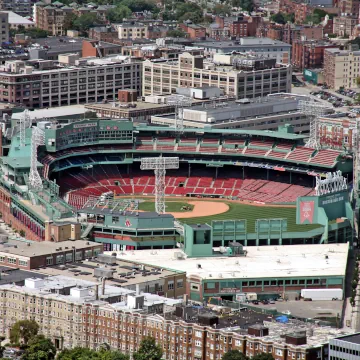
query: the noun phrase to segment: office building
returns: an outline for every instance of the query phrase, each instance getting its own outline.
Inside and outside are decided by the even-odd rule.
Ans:
[[[134,61],[128,57],[121,56],[115,57],[79,59],[78,54],[68,54],[59,58],[59,63],[55,64],[51,61],[45,61],[39,60],[30,62],[18,61],[7,61],[1,70],[0,75],[3,86],[0,92],[0,101],[15,104],[22,104],[29,108],[36,108],[71,105],[101,101],[105,99],[114,100],[119,89],[136,89],[140,95],[141,87],[141,63]]]
[[[285,92],[291,92],[291,85],[292,69],[291,65],[276,64],[275,58],[271,66],[265,65],[264,67],[255,69],[257,61],[243,62],[239,61],[236,66],[226,65],[216,66],[213,62],[207,61],[201,56],[194,56],[188,53],[184,53],[175,61],[152,61],[148,60],[143,63],[143,95],[154,95],[175,93],[177,87],[202,87],[207,86],[220,88],[227,95],[238,98],[247,98],[262,97],[272,93]]]
[[[332,339],[329,342],[329,360],[357,360],[360,356],[360,333],[355,333],[357,334],[347,335],[343,336]]]

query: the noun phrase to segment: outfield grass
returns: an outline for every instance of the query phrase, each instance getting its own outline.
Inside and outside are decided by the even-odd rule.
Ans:
[[[165,205],[166,212],[187,212],[193,210],[194,206],[187,203],[188,202],[172,201],[167,201],[166,200]],[[147,201],[139,203],[139,210],[146,211],[155,211],[155,205],[154,201]],[[189,210],[184,210],[180,209],[184,206],[190,207],[189,208]]]
[[[192,224],[206,223],[211,224],[211,220],[228,220],[247,219],[247,231],[253,233],[255,232],[255,222],[257,219],[272,218],[287,218],[287,228],[289,232],[297,232],[308,231],[322,226],[320,225],[296,225],[296,208],[277,207],[255,206],[245,204],[223,201],[229,205],[229,211],[221,214],[210,216],[190,218],[188,219],[180,219],[181,223]]]

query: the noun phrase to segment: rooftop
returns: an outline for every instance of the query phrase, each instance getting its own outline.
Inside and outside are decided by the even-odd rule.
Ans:
[[[13,24],[26,25],[35,25],[35,23],[11,11],[7,11],[1,10],[2,13],[8,13],[8,22],[11,26]]]
[[[26,242],[14,240],[8,240],[8,242],[0,243],[0,255],[8,254],[19,255],[26,257],[39,256],[55,253],[61,249],[61,251],[74,249],[78,249],[91,248],[99,245],[98,243],[85,241],[81,240],[73,241],[64,241],[60,243],[50,242]]]
[[[345,335],[349,333],[341,329],[334,328],[330,327],[320,326],[313,326],[313,324],[309,324],[299,321],[293,320],[286,324],[277,322],[264,321],[264,325],[269,328],[269,335],[263,338],[273,341],[279,344],[285,344],[286,340],[285,335],[293,335],[301,332],[306,333],[306,337],[307,343],[303,345],[290,345],[291,347],[304,348],[315,347],[324,344],[328,343],[330,339],[332,339],[337,336]]]
[[[206,47],[219,48],[235,48],[239,47],[240,48],[247,47],[251,48],[265,46],[274,46],[278,47],[281,46],[287,49],[292,46],[279,40],[273,40],[269,38],[245,37],[235,41],[216,41],[211,39],[204,41],[195,42],[196,46]]]
[[[39,279],[36,274],[36,277],[30,278],[32,282],[36,283],[35,288],[27,286],[19,286],[10,284],[6,284],[1,286],[2,289],[16,289],[17,291],[35,294],[40,294],[45,298],[58,299],[62,299],[65,301],[83,304],[90,301],[93,302],[99,301],[100,304],[105,304],[105,302],[95,299],[95,286],[98,282],[84,280],[72,277],[60,275],[45,277],[43,279]],[[90,290],[88,296],[81,297],[77,297],[69,295],[64,295],[57,293],[51,293],[51,291],[65,289],[70,287],[87,288]],[[106,282],[104,295],[105,297],[122,296],[135,293],[134,291],[115,286],[109,285]],[[101,291],[102,291],[101,286],[99,286],[99,295],[102,296]]]
[[[349,244],[333,244],[306,246],[302,245],[280,246],[248,247],[243,247],[247,252],[247,257],[227,257],[221,256],[215,257],[193,258],[177,259],[176,255],[182,250],[178,249],[155,250],[157,251],[144,250],[132,252],[128,251],[124,252],[117,252],[118,258],[140,264],[144,264],[186,272],[188,276],[197,276],[203,279],[236,278],[269,278],[284,277],[313,276],[315,272],[317,276],[345,276]],[[198,264],[201,264],[201,268],[198,268]]]
[[[171,106],[172,105],[164,104],[158,104],[145,102],[141,101],[136,101],[138,102],[134,102],[130,103],[137,106],[134,107],[130,107],[122,106],[120,105],[126,105],[119,102],[111,102],[103,104],[104,103],[96,103],[86,104],[85,107],[89,109],[95,109],[110,110],[114,111],[118,110],[127,111],[135,111],[152,109],[157,108],[162,108]]]
[[[338,340],[354,344],[356,344],[360,345],[360,333],[356,333],[356,334],[349,335],[337,338],[336,340]]]
[[[82,115],[86,112],[85,106],[78,104],[76,105],[64,106],[58,107],[54,107],[47,109],[36,109],[32,111],[29,111],[29,113],[31,120],[35,121],[37,120],[44,121],[44,119],[52,119],[60,117],[62,118],[67,116]],[[23,112],[12,113],[12,119],[19,120],[23,114]]]
[[[106,283],[110,285],[125,287],[132,287],[137,284],[148,283],[174,275],[174,271],[170,270],[166,270],[160,271],[160,269],[145,265],[143,269],[140,267],[128,262],[117,259],[117,263],[112,265],[107,265],[102,263],[98,259],[81,262],[77,262],[72,264],[68,264],[64,266],[53,266],[35,270],[34,273],[43,275],[54,276],[59,275],[73,277],[74,275],[78,279],[89,281],[96,281],[96,277],[94,275],[94,270],[97,268],[104,268],[106,265],[108,269],[113,269],[113,279],[108,279]]]
[[[85,39],[85,41],[94,41],[86,38],[77,38],[75,39],[70,37],[62,36],[60,37],[53,37],[41,38],[35,39],[33,45],[38,44],[41,46],[48,46],[48,54],[55,53],[60,53],[75,52],[73,51],[80,52],[82,49],[82,43]],[[104,42],[100,42],[101,48],[108,48],[121,47],[118,45]]]

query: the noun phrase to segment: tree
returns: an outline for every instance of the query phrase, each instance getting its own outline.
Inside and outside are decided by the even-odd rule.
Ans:
[[[87,33],[87,32],[90,28],[101,24],[101,21],[96,17],[98,16],[94,13],[85,13],[77,18],[74,22],[74,30],[78,30],[83,33]]]
[[[45,30],[44,30],[37,28],[30,28],[26,29],[24,26],[20,25],[17,29],[11,29],[10,32],[10,36],[13,37],[17,34],[24,34],[34,39],[37,38],[45,38],[48,36],[48,32]]]
[[[148,1],[142,0],[124,0],[120,3],[125,6],[126,6],[133,12],[151,11],[152,12],[155,10],[156,6],[154,3]]]
[[[253,11],[254,7],[253,1],[251,0],[231,0],[231,5],[234,7],[240,8],[244,10],[249,12]]]
[[[176,17],[178,21],[183,21],[190,20],[195,23],[201,22],[203,18],[203,14],[202,10],[197,4],[193,3],[180,3],[177,5],[176,12]]]
[[[275,22],[275,23],[282,24],[286,24],[286,21],[283,14],[280,12],[271,16],[271,20]]]
[[[56,349],[54,345],[50,339],[46,338],[42,335],[37,335],[29,340],[27,349],[25,353],[22,358],[24,360],[51,360],[55,359]]]
[[[155,339],[151,337],[146,337],[141,341],[140,345],[139,350],[133,354],[133,356],[134,360],[160,360],[162,357],[163,352],[161,347],[160,346],[156,344]]]
[[[182,30],[178,29],[171,29],[173,30],[169,30],[166,34],[167,37],[171,37],[178,38],[185,37],[186,35]]]
[[[74,24],[78,17],[77,15],[71,12],[72,13],[67,13],[65,16],[63,26],[64,30],[71,30],[75,29],[75,25]]]
[[[132,14],[132,11],[126,6],[120,3],[114,8],[108,10],[107,15],[107,19],[112,23],[117,23],[122,22],[124,18],[130,18]]]
[[[267,353],[261,353],[256,355],[251,358],[253,360],[274,360],[274,358],[271,354]]]
[[[222,359],[225,360],[247,360],[247,358],[243,353],[238,350],[231,350],[224,354],[224,355]]]
[[[295,14],[293,13],[289,13],[291,14],[283,14],[284,18],[286,22],[294,23],[295,21]]]
[[[20,230],[20,232],[19,233],[21,237],[25,237],[26,234],[24,230]]]
[[[56,360],[97,360],[98,358],[97,352],[88,348],[76,347],[72,349],[65,349],[57,355]]]
[[[212,13],[215,15],[230,15],[232,10],[230,6],[228,5],[216,4],[213,9]]]
[[[22,341],[25,345],[27,345],[30,339],[36,336],[39,330],[39,325],[33,320],[20,320],[22,321],[17,321],[12,327],[10,331],[10,340],[12,344],[18,344]]]
[[[98,353],[99,360],[128,360],[130,359],[129,355],[124,354],[119,351],[101,350]]]

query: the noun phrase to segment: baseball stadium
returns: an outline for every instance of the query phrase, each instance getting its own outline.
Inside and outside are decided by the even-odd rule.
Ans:
[[[325,178],[327,173],[341,172],[343,178],[352,179],[352,156],[340,151],[326,149],[318,150],[305,147],[306,135],[295,134],[291,126],[284,125],[276,131],[244,130],[203,130],[187,128],[180,133],[169,127],[137,126],[126,120],[92,119],[79,121],[41,122],[35,127],[20,130],[15,127],[7,132],[8,143],[2,145],[1,170],[1,211],[4,220],[16,229],[24,231],[26,238],[38,241],[49,240],[56,241],[54,227],[70,223],[80,225],[81,237],[103,243],[106,250],[160,249],[177,247],[185,239],[185,225],[191,226],[205,224],[211,229],[210,236],[213,246],[226,246],[231,241],[236,241],[245,246],[335,243],[351,241],[353,235],[348,190],[341,200],[341,217],[314,216],[311,222],[297,219],[297,198],[315,196],[316,179]],[[156,168],[143,166],[143,159],[163,158],[163,179],[159,181]],[[160,195],[155,192],[161,186],[164,212],[156,208]],[[165,165],[169,159],[176,159],[176,164]]]

